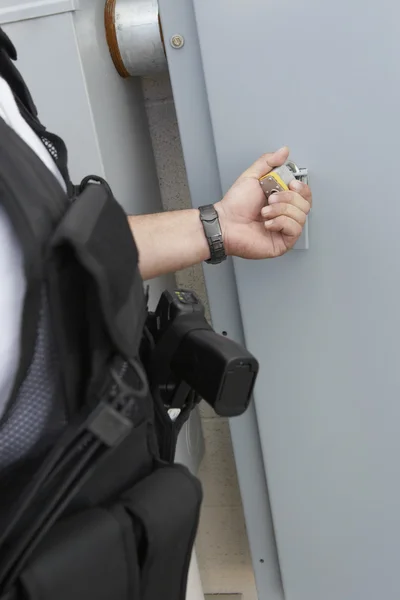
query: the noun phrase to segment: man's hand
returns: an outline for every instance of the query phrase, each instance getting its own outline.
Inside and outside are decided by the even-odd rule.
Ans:
[[[291,185],[291,191],[274,194],[269,201],[270,205],[266,207],[266,199],[259,182],[260,178],[276,167],[280,166],[286,162],[289,153],[286,147],[272,154],[266,154],[253,164],[236,182],[221,201],[215,205],[219,215],[225,248],[227,254],[250,259],[262,259],[280,256],[292,248],[300,236],[311,206],[311,192],[307,186],[295,181]],[[139,252],[139,265],[143,279],[147,280],[169,272],[174,272],[209,259],[210,253],[198,210],[193,209],[158,214],[129,217],[129,221]]]
[[[290,191],[273,194],[266,206],[266,199],[259,182],[260,178],[275,168],[284,164],[288,160],[289,152],[288,148],[283,148],[272,154],[267,154],[258,159],[255,163],[240,176],[221,201],[215,205],[219,215],[227,254],[248,259],[263,259],[281,256],[294,246],[301,234],[311,207],[312,199],[310,188],[305,184],[295,181],[290,184]]]

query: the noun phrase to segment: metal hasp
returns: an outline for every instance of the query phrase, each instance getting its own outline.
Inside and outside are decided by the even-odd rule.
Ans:
[[[105,6],[105,25],[107,42],[113,62],[119,74],[125,78],[132,76],[146,76],[153,73],[162,72],[167,69],[167,63],[163,38],[159,17],[158,0],[107,0]]]
[[[304,183],[309,184],[309,178],[308,169],[306,168],[300,168],[293,162],[287,162],[286,165],[293,173],[294,177],[298,180]]]

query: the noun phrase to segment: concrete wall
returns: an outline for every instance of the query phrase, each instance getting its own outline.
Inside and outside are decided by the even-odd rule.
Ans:
[[[204,405],[201,410],[206,449],[205,456],[200,471],[205,495],[199,532],[197,542],[197,552],[205,594],[241,593],[244,600],[257,600],[257,596],[236,472],[228,423],[226,419],[218,418],[208,406]],[[175,111],[168,75],[161,75],[154,79],[143,79],[143,87],[146,108],[159,180],[163,206],[167,210],[190,208],[190,200]],[[196,266],[176,274],[178,285],[194,289],[206,303],[207,296],[204,284],[202,266]]]

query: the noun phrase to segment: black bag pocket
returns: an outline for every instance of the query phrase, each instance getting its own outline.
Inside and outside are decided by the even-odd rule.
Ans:
[[[20,578],[20,588],[23,599],[30,600],[139,600],[139,573],[135,539],[131,520],[121,506],[116,506],[109,510],[98,508],[85,511],[63,521],[56,525],[41,545]]]
[[[199,518],[202,495],[200,482],[183,466],[158,463],[156,470],[120,497],[118,501],[108,508],[92,508],[73,515],[57,523],[38,547],[19,579],[18,586],[13,590],[18,600],[120,600],[185,600],[188,571]]]
[[[183,466],[160,464],[158,469],[122,497],[122,503],[136,525],[139,540],[138,549],[139,563],[141,567],[141,600],[158,600],[162,598],[170,600],[185,600],[188,573],[192,550],[198,525],[202,495],[200,482]]]

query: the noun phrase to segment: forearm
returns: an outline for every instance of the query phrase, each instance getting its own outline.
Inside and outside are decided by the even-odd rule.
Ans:
[[[143,280],[149,280],[155,277],[171,272],[175,272],[208,259],[210,254],[209,248],[199,216],[199,211],[195,209],[175,211],[151,215],[135,216],[129,216],[129,222],[139,253],[139,266]]]

